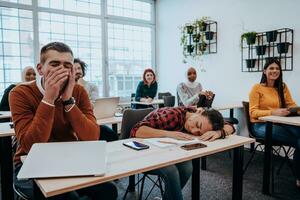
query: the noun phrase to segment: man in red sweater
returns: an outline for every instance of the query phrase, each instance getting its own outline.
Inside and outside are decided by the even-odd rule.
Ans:
[[[75,83],[75,70],[73,64],[73,54],[71,49],[66,44],[58,42],[53,42],[42,47],[40,54],[40,62],[37,66],[37,70],[40,75],[35,82],[20,85],[14,88],[10,94],[10,104],[18,145],[14,160],[14,174],[15,176],[14,181],[15,187],[31,199],[33,198],[33,185],[32,180],[17,180],[16,176],[21,168],[22,164],[19,157],[27,154],[34,143],[43,142],[72,141],[78,141],[99,140],[99,126],[97,125],[87,93],[83,87]],[[80,199],[81,196],[87,196],[92,199],[117,199],[117,188],[111,183],[106,183],[58,196],[54,199]]]

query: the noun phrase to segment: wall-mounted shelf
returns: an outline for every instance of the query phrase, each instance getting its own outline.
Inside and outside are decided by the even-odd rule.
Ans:
[[[263,71],[263,67],[267,60],[271,58],[276,58],[281,61],[282,71],[293,71],[293,46],[294,40],[293,29],[287,28],[283,28],[275,30],[264,32],[260,32],[256,34],[256,39],[254,44],[249,44],[244,40],[241,45],[242,54],[241,56],[242,68],[242,72],[259,72]]]
[[[199,55],[217,53],[217,22],[215,21],[210,20],[206,20],[204,25],[202,29],[197,26],[195,26],[189,25],[193,27],[191,28],[186,28],[187,32],[187,43],[185,47],[184,47],[187,56],[191,56],[193,57]],[[204,41],[205,45],[203,47],[202,44]]]

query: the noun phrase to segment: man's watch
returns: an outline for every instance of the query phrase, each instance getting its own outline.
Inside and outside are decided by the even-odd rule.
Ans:
[[[63,106],[72,105],[70,104],[75,104],[75,99],[76,98],[72,97],[71,98],[65,101],[62,101]]]

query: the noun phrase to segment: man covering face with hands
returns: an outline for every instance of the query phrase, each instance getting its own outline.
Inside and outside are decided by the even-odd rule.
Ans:
[[[73,64],[73,54],[70,48],[66,44],[58,42],[53,42],[42,47],[40,54],[40,61],[37,65],[37,70],[39,74],[36,81],[20,85],[14,88],[10,93],[10,104],[18,145],[14,160],[15,167],[14,172],[15,178],[18,173],[22,165],[19,157],[27,154],[34,143],[49,142],[72,141],[87,141],[99,139],[99,127],[93,114],[92,107],[85,89],[81,86],[75,83],[75,72]],[[87,196],[91,199],[117,199],[117,189],[113,184],[109,183],[98,185],[61,195],[56,199],[80,199],[81,196]],[[33,199],[33,187],[32,180],[18,180],[14,178],[15,187],[29,198]]]

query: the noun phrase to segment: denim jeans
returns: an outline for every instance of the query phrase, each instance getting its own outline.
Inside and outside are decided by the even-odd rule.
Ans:
[[[273,124],[272,135],[273,140],[276,141],[280,142],[284,145],[291,146],[295,148],[294,156],[293,158],[295,173],[297,179],[300,180],[300,131],[300,127],[282,124]],[[266,123],[255,123],[253,124],[254,134],[258,137],[264,138],[265,136]]]
[[[117,199],[118,193],[116,186],[112,183],[108,182],[109,183],[105,183],[85,188],[71,192],[66,193],[52,197],[49,198],[49,200],[80,200],[80,198],[86,196],[93,200],[113,200]],[[26,197],[30,199],[33,199],[33,181],[32,179],[24,180],[18,180],[16,177],[18,173],[21,168],[22,164],[18,164],[15,166],[14,173],[14,184],[16,189]]]
[[[160,175],[163,179],[165,183],[165,191],[163,199],[166,200],[183,200],[183,197],[181,189],[183,188],[189,179],[192,173],[193,168],[192,165],[192,161],[189,161],[185,162],[169,166],[151,171],[150,174]]]

